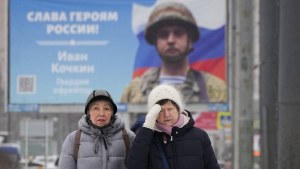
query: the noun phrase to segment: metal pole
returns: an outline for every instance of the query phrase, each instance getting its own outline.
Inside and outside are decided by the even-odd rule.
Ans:
[[[277,146],[278,116],[278,111],[277,107],[278,99],[278,71],[279,49],[279,0],[264,0],[260,2],[260,25],[260,43],[261,65],[260,87],[261,87],[260,93],[261,131],[262,140],[261,143],[262,150],[261,161],[261,168],[268,169],[275,169],[277,165]]]
[[[253,11],[253,1],[243,0],[228,0],[228,11],[229,14],[228,19],[228,50],[229,68],[228,66],[229,73],[230,109],[233,113],[233,165],[234,169],[252,169],[253,167],[253,111],[253,57],[254,53],[253,48],[254,38],[253,40],[254,30],[254,26],[253,22],[254,18]]]
[[[299,74],[300,70],[300,30],[300,13],[299,9],[300,5],[300,0],[285,0],[280,2],[280,21],[279,54],[279,99],[278,108],[279,112],[278,133],[278,165],[277,169],[281,169],[285,168],[290,169],[300,169],[300,133],[299,131],[300,125],[299,121],[300,117],[300,78]]]
[[[7,111],[7,93],[8,89],[7,82],[7,61],[8,57],[7,56],[7,40],[8,36],[7,35],[8,11],[8,0],[4,0],[0,2],[0,13],[1,11],[0,18],[0,38],[1,42],[0,51],[0,130],[11,132],[9,129],[10,129],[8,121],[8,116],[10,116],[10,114],[5,114]],[[8,140],[10,140],[10,132],[8,135]]]
[[[47,169],[48,163],[48,120],[46,117],[45,122],[45,164],[44,168]]]
[[[29,155],[28,150],[29,136],[29,120],[30,119],[26,118],[25,123],[25,169],[28,169],[28,159],[29,161],[28,157],[28,153]]]

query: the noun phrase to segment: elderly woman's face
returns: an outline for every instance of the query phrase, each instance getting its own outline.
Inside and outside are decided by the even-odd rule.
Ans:
[[[179,112],[175,105],[170,101],[167,101],[165,104],[161,105],[161,112],[159,113],[159,117],[157,119],[158,122],[162,124],[170,126],[174,125],[177,121],[179,117]]]
[[[104,126],[110,122],[113,113],[113,109],[112,106],[110,102],[103,100],[99,100],[101,101],[96,101],[92,103],[89,107],[90,120],[91,120],[93,124],[100,127]]]

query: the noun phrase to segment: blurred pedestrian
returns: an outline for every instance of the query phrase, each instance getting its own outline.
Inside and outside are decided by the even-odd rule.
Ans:
[[[130,129],[136,134],[138,133],[140,129],[143,125],[145,120],[145,115],[141,115],[143,116],[139,116],[135,122]]]
[[[129,85],[125,89],[121,98],[121,102],[130,103],[147,103],[147,97],[152,89],[159,84],[171,84],[182,93],[185,104],[186,103],[227,102],[226,83],[218,77],[206,72],[195,70],[189,66],[189,55],[193,50],[193,45],[200,37],[200,33],[196,22],[192,14],[187,7],[180,3],[172,2],[167,3],[162,3],[156,6],[150,15],[148,22],[145,29],[145,39],[149,44],[154,46],[158,53],[162,62],[160,67],[153,67],[147,70],[141,77],[137,77],[131,81]]]
[[[216,158],[208,135],[204,130],[194,127],[194,121],[190,112],[184,109],[182,99],[178,91],[173,86],[163,84],[154,88],[150,93],[148,97],[148,111],[143,126],[138,132],[127,157],[125,163],[128,169],[209,169],[220,169],[219,165]]]
[[[126,156],[126,152],[133,142],[135,135],[131,130],[123,128],[125,127],[124,121],[117,113],[117,107],[109,93],[105,90],[95,90],[88,96],[85,107],[85,113],[78,123],[79,130],[73,132],[68,135],[63,144],[59,162],[59,169],[64,169],[125,169],[124,160]],[[124,138],[124,134],[128,136]]]
[[[0,169],[18,169],[20,166],[20,154],[19,149],[18,147],[14,145],[6,144],[4,143],[2,146],[0,143]]]

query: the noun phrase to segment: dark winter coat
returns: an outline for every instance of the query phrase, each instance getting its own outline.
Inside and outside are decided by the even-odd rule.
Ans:
[[[134,141],[130,151],[127,157],[125,164],[128,169],[165,169],[160,154],[155,137],[158,137],[159,142],[162,146],[166,156],[170,169],[220,169],[213,150],[208,135],[204,130],[194,127],[194,121],[190,113],[185,113],[189,115],[188,121],[185,125],[180,128],[174,126],[172,130],[171,136],[163,132],[156,131],[146,128],[142,127],[138,133]]]

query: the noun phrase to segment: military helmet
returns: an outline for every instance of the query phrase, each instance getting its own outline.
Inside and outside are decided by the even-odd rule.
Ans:
[[[189,33],[190,33],[190,37],[193,43],[197,41],[199,39],[200,33],[197,26],[196,22],[191,12],[182,4],[173,2],[168,2],[170,3],[162,3],[155,7],[150,16],[147,23],[145,31],[145,38],[148,42],[149,43],[153,45],[155,42],[156,34],[159,27],[166,25],[174,24],[175,25],[180,25],[186,28]]]

